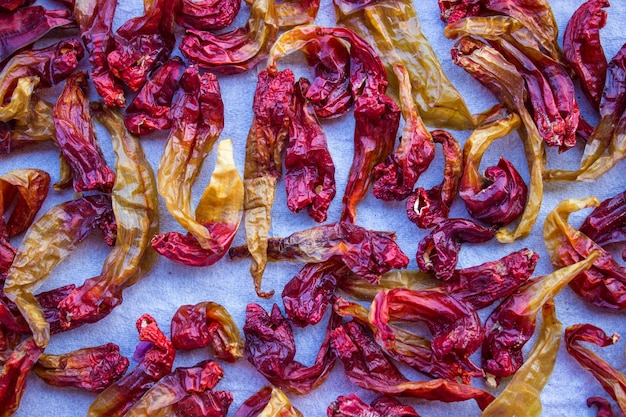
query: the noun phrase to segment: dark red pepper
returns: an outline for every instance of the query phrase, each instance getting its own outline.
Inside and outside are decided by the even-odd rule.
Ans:
[[[218,30],[226,28],[232,24],[240,9],[242,0],[203,0],[199,1],[189,0],[181,0],[176,10],[176,23],[185,28],[191,28],[206,31]]]
[[[373,417],[420,417],[413,407],[407,405],[403,405],[396,399],[390,396],[382,396],[377,398],[369,405],[355,394],[349,394],[344,396],[340,396],[328,406],[327,413],[327,417],[360,417],[364,416]]]
[[[605,200],[588,215],[585,219],[579,230],[596,243],[601,246],[626,240],[626,191],[625,191]],[[622,255],[626,260],[626,249]]]
[[[0,414],[10,416],[18,409],[20,401],[26,387],[27,377],[36,362],[43,351],[43,348],[38,347],[33,339],[29,338],[16,347],[10,354],[0,372]]]

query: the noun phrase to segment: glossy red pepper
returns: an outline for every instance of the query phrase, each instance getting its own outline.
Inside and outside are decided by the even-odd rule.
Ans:
[[[328,406],[327,413],[327,417],[361,417],[366,415],[369,417],[420,417],[413,407],[407,405],[403,405],[396,399],[390,396],[381,396],[372,401],[370,406],[355,394],[349,394],[340,396]]]
[[[19,170],[14,170],[0,176],[0,237],[7,238],[12,237],[24,231],[31,225],[47,196],[50,183],[50,176],[47,172],[37,169],[21,169]],[[12,208],[10,216],[5,219],[5,214]]]
[[[0,371],[0,415],[10,416],[18,409],[20,401],[26,387],[27,377],[36,362],[43,351],[43,348],[37,346],[33,339],[30,338],[20,344],[13,350]]]
[[[35,0],[0,0],[0,9],[8,10],[9,11],[13,11],[23,6],[26,6],[34,1]]]
[[[176,23],[185,28],[191,28],[206,31],[213,31],[226,28],[232,24],[236,17],[241,7],[242,0],[203,0],[199,1],[187,0],[181,0],[176,9]]]
[[[243,403],[232,417],[257,417],[263,415],[267,415],[285,417],[303,417],[302,413],[292,405],[288,397],[278,388],[271,386],[265,386],[248,398]]]
[[[585,219],[579,230],[592,240],[597,244],[602,246],[613,243],[621,242],[626,240],[626,190],[601,202]],[[626,249],[622,254],[622,258],[626,259]]]

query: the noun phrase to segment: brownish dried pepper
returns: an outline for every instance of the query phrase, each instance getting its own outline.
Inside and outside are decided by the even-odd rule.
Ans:
[[[105,260],[100,275],[87,280],[59,303],[61,323],[66,329],[99,320],[122,302],[122,291],[135,283],[147,273],[156,257],[149,244],[152,237],[157,231],[159,226],[158,201],[153,171],[144,154],[138,138],[128,133],[124,127],[122,115],[115,109],[104,106],[96,109],[96,116],[110,133],[116,158],[116,180],[112,193],[113,206],[117,225],[117,237],[114,247]]]
[[[129,365],[129,360],[120,354],[119,347],[111,342],[101,346],[85,348],[59,355],[49,354],[42,354],[32,370],[49,385],[60,386],[74,386],[92,392],[100,392],[117,380],[125,373]]]
[[[176,9],[176,23],[185,28],[191,28],[205,31],[218,30],[226,28],[232,24],[240,9],[242,0],[203,0],[199,1],[189,0],[181,0]]]
[[[288,397],[278,388],[271,386],[265,386],[250,397],[246,399],[233,416],[234,417],[255,417],[259,416],[270,417],[303,417],[302,413],[292,405]]]
[[[18,409],[20,401],[26,387],[27,377],[30,371],[43,351],[43,348],[38,346],[31,337],[18,346],[13,350],[0,371],[0,415],[8,417],[12,415]]]

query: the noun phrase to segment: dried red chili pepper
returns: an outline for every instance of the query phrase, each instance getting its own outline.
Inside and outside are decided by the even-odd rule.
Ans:
[[[393,268],[404,268],[408,263],[408,259],[395,242],[395,233],[371,231],[356,225],[344,222],[338,222],[319,226],[294,233],[286,238],[269,238],[266,253],[269,260],[276,261],[296,261],[318,263],[334,258],[338,259],[348,267],[352,273],[371,282],[376,282],[382,274]],[[230,248],[229,254],[232,260],[251,255],[249,249],[245,246]]]
[[[494,235],[494,230],[491,228],[485,228],[467,219],[449,219],[440,223],[425,237],[419,242],[416,258],[419,268],[423,271],[432,273],[439,279],[446,281],[451,279],[458,260],[458,253],[463,242],[480,243],[490,240]]]
[[[176,352],[169,339],[161,332],[155,320],[151,316],[144,314],[136,321],[136,327],[139,334],[140,343],[137,347],[135,354],[138,365],[131,371],[99,394],[89,408],[87,416],[92,417],[102,416],[111,417],[121,417],[153,386],[162,378],[171,372]]]
[[[360,417],[366,415],[370,417],[420,417],[413,407],[407,405],[403,405],[396,399],[390,396],[381,396],[372,401],[370,406],[355,394],[349,394],[344,396],[340,396],[328,406],[327,413],[327,417]]]
[[[372,339],[368,336],[363,328],[354,322],[349,322],[331,332],[331,345],[337,356],[344,363],[344,370],[349,379],[357,386],[375,391],[382,394],[408,396],[430,400],[436,400],[446,402],[454,402],[474,399],[482,410],[495,398],[487,392],[474,387],[442,379],[413,382],[406,379],[395,366],[386,358],[381,350]]]
[[[250,16],[245,26],[222,34],[215,34],[192,29],[188,29],[179,47],[184,57],[201,68],[227,74],[241,73],[254,67],[266,58],[269,50],[276,38],[278,31],[278,21],[275,6],[275,0],[256,0],[250,8]]]
[[[563,37],[563,49],[566,60],[580,78],[580,84],[585,95],[595,109],[599,110],[602,93],[604,88],[608,63],[600,40],[599,31],[606,25],[607,13],[604,9],[610,6],[609,0],[588,0],[579,7],[572,15],[566,26]]]
[[[312,23],[315,19],[320,5],[320,0],[283,0],[275,4],[275,5],[278,22],[280,29],[293,27]],[[245,0],[248,5],[252,6],[255,0]]]
[[[419,227],[424,228],[430,228],[448,219],[451,204],[458,192],[460,182],[463,170],[462,166],[463,160],[460,145],[450,133],[442,130],[431,131],[433,142],[442,144],[444,163],[443,181],[438,185],[428,190],[420,187],[413,192],[406,201],[406,209],[408,218]]]
[[[578,324],[567,327],[564,336],[565,342],[565,346],[569,354],[585,369],[591,372],[594,377],[598,380],[604,389],[617,403],[622,413],[626,413],[626,400],[624,393],[626,390],[626,375],[618,371],[598,355],[589,349],[582,346],[580,342],[589,342],[601,347],[615,344],[619,339],[619,335],[615,334],[608,336],[602,329],[590,324]]]
[[[319,323],[323,317],[328,304],[333,296],[338,283],[349,275],[351,275],[348,267],[338,260],[333,259],[317,264],[306,264],[284,287],[281,295],[286,315],[294,325],[301,327]]]
[[[515,168],[508,160],[501,158],[496,166],[491,166],[486,169],[484,175],[480,174],[479,169],[483,154],[493,141],[508,135],[514,129],[519,128],[519,117],[513,113],[492,123],[477,128],[467,140],[464,146],[464,168],[460,186],[459,195],[464,201],[469,214],[476,219],[493,226],[501,226],[509,224],[522,214],[528,195],[528,189],[525,183]]]
[[[246,309],[246,321],[244,327],[246,356],[249,362],[266,378],[275,386],[286,391],[301,394],[306,394],[323,382],[334,365],[335,356],[330,348],[330,333],[340,322],[339,316],[333,315],[328,324],[325,338],[312,365],[307,366],[295,360],[296,347],[292,328],[288,320],[283,317],[277,305],[275,303],[269,316],[259,304],[250,303]]]
[[[601,202],[585,219],[579,230],[596,243],[601,246],[612,243],[619,242],[626,240],[626,191],[616,195]],[[626,251],[622,255],[626,260]]]
[[[302,413],[292,405],[288,397],[278,388],[271,386],[265,386],[250,397],[246,399],[233,416],[234,417],[256,417],[261,415],[271,417],[303,417]]]
[[[501,378],[514,374],[524,362],[522,348],[531,337],[535,329],[537,313],[547,301],[551,299],[574,278],[582,272],[591,267],[593,263],[599,256],[599,252],[593,252],[585,259],[577,263],[557,270],[550,274],[534,278],[528,281],[494,309],[485,322],[485,331],[486,335],[482,349],[482,360],[483,368],[488,375],[488,383],[497,384]]]
[[[176,23],[185,28],[191,28],[204,31],[220,30],[226,28],[232,24],[236,17],[240,9],[242,0],[203,0],[199,1],[187,0],[181,0],[176,9]]]
[[[142,396],[123,416],[130,417],[138,417],[150,415],[167,416],[173,417],[178,416],[199,416],[226,417],[229,407],[233,400],[232,393],[223,391],[212,391],[223,376],[223,371],[219,364],[213,361],[207,360],[190,367],[183,367],[175,369],[172,373],[163,377]]]
[[[125,112],[125,126],[131,133],[139,135],[146,135],[156,130],[166,130],[170,128],[172,123],[170,108],[172,104],[172,100],[179,84],[179,80],[183,73],[185,66],[180,57],[172,57],[153,73],[127,108]]]
[[[373,193],[376,198],[387,200],[402,200],[409,196],[421,174],[426,170],[434,158],[435,154],[435,147],[433,138],[427,129],[417,111],[412,94],[412,88],[407,68],[400,64],[394,66],[393,70],[399,82],[399,95],[403,118],[405,122],[399,144],[394,154],[389,156],[387,160],[374,168],[374,174],[375,182],[373,186]]]
[[[591,397],[587,399],[587,406],[589,407],[596,406],[598,410],[597,409],[596,417],[613,417],[613,414],[610,403],[606,400],[600,397]]]
[[[16,347],[11,353],[0,371],[0,414],[4,416],[10,416],[18,409],[20,401],[26,386],[27,376],[43,351],[43,348],[39,347],[31,337]]]
[[[91,78],[97,92],[104,100],[108,106],[125,107],[125,99],[121,84],[114,76],[107,61],[107,57],[115,48],[112,30],[113,19],[118,0],[75,0],[73,11],[80,30],[82,40],[86,46],[91,67]]]
[[[184,305],[178,308],[171,321],[171,338],[174,348],[181,350],[189,350],[211,345],[215,357],[230,362],[236,362],[243,354],[243,340],[236,324],[231,316],[225,308],[215,302],[202,302],[195,305]]]
[[[334,177],[335,167],[331,157],[325,135],[312,105],[307,101],[306,97],[310,84],[307,79],[301,78],[294,87],[294,92],[289,110],[289,138],[285,151],[285,185],[287,193],[287,206],[295,214],[306,207],[312,219],[320,223],[326,221],[328,208],[335,195],[336,190]]]
[[[129,360],[120,354],[119,347],[111,342],[101,346],[85,348],[59,355],[47,354],[42,354],[33,368],[34,372],[49,385],[60,386],[74,386],[92,392],[100,392],[117,380],[125,373],[129,365]]]
[[[58,10],[48,10],[41,6],[32,6],[18,9],[11,13],[6,13],[0,12],[0,39],[4,40],[0,46],[0,63],[17,51],[32,44],[56,28],[64,28],[71,27],[74,23],[68,11]]]
[[[32,223],[47,196],[50,183],[50,177],[48,173],[44,171],[36,169],[21,169],[14,170],[0,176],[0,236],[4,234],[7,237],[12,237],[26,230]],[[10,207],[14,207],[8,219],[1,219]]]
[[[81,71],[73,74],[68,78],[64,89],[53,108],[53,114],[56,131],[56,139],[63,157],[71,167],[74,179],[73,184],[74,190],[78,192],[98,190],[107,193],[111,192],[115,181],[115,173],[108,166],[96,138],[88,98],[86,94],[87,84],[87,74]]]
[[[626,268],[615,261],[612,255],[584,234],[574,229],[568,222],[569,214],[585,208],[599,206],[599,201],[593,197],[579,199],[570,199],[562,201],[552,212],[547,215],[544,225],[544,240],[554,266],[559,267],[569,265],[586,257],[593,251],[598,251],[601,255],[591,268],[583,272],[570,283],[570,287],[580,296],[594,305],[608,309],[619,310],[626,308]]]
[[[437,291],[427,290],[420,291],[399,288],[386,291],[380,291],[373,301],[370,307],[369,320],[374,328],[374,335],[378,344],[392,350],[395,342],[395,331],[388,323],[397,321],[408,322],[423,321],[432,334],[431,348],[437,360],[455,364],[464,371],[462,375],[465,383],[469,383],[469,376],[483,376],[482,370],[474,364],[469,358],[482,344],[484,337],[484,331],[476,310],[470,305],[452,296]]]
[[[0,9],[11,11],[17,10],[19,8],[23,6],[26,6],[34,1],[35,0],[0,0]]]

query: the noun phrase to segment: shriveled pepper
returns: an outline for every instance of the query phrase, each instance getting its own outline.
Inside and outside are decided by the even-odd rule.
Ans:
[[[370,0],[356,2],[348,0],[334,0],[338,22],[352,30],[371,44],[382,59],[388,72],[392,72],[394,66],[400,64],[406,66],[412,90],[412,96],[420,115],[427,125],[457,129],[471,129],[474,125],[473,118],[460,94],[449,80],[429,42],[422,32],[412,0],[396,0],[383,2]],[[391,90],[397,95],[399,80],[390,77]]]
[[[514,374],[522,365],[524,361],[522,348],[531,337],[535,330],[537,314],[544,304],[554,297],[562,289],[580,273],[590,268],[599,256],[599,252],[593,252],[585,259],[572,265],[557,270],[550,274],[538,277],[530,280],[508,297],[492,311],[485,323],[485,329],[486,335],[482,350],[482,360],[483,368],[487,374],[488,383],[494,385],[498,383],[501,378]]]
[[[275,4],[275,5],[279,28],[288,28],[312,23],[315,19],[320,5],[320,0],[283,0]],[[245,0],[250,7],[254,2],[254,0]]]
[[[55,130],[52,112],[53,105],[34,94],[30,98],[28,113],[27,116],[7,122],[0,122],[0,154],[8,153],[26,146],[41,142],[51,141],[55,141]]]
[[[224,307],[214,302],[202,302],[195,305],[184,305],[178,308],[171,322],[171,338],[174,347],[179,350],[185,350],[194,349],[210,345],[216,357],[229,362],[236,362],[243,354],[243,340],[236,324],[231,316]]]
[[[121,356],[119,347],[111,342],[101,346],[85,348],[59,355],[51,354],[42,354],[33,368],[34,372],[49,385],[60,386],[74,386],[92,392],[100,392],[117,380],[127,371],[130,362],[126,357]]]
[[[601,202],[585,219],[579,230],[599,245],[603,245],[626,240],[626,190]],[[624,251],[622,256],[626,259]]]
[[[123,416],[128,417],[137,417],[152,416],[159,417],[198,416],[225,417],[233,400],[232,393],[224,391],[212,391],[223,376],[223,369],[215,361],[205,360],[191,367],[183,367],[175,369],[172,373],[163,377],[142,396]]]
[[[605,390],[617,403],[622,413],[626,413],[626,376],[614,368],[598,355],[589,349],[582,346],[580,342],[589,342],[601,347],[616,344],[620,337],[616,334],[609,336],[599,327],[589,324],[577,324],[568,327],[564,332],[565,346],[569,354],[585,369],[591,372]]]
[[[17,169],[0,176],[0,236],[12,237],[26,230],[32,223],[47,196],[50,183],[50,177],[47,172],[37,169]],[[13,206],[10,216],[6,219],[2,219],[7,211]]]
[[[140,342],[135,353],[136,359],[139,363],[134,369],[99,394],[89,408],[87,417],[123,417],[143,395],[162,378],[171,372],[176,352],[170,341],[159,328],[155,320],[151,316],[144,314],[137,320],[136,325]]]
[[[116,109],[103,106],[96,109],[96,116],[110,133],[116,158],[116,180],[112,193],[113,207],[117,225],[117,237],[114,247],[105,260],[100,275],[87,280],[59,303],[61,323],[66,329],[99,320],[122,302],[122,290],[134,284],[146,274],[156,257],[149,245],[150,240],[158,229],[159,224],[157,192],[152,169],[145,157],[138,138],[128,133],[124,127],[122,115]]]
[[[358,417],[366,415],[370,417],[420,417],[413,407],[406,405],[402,405],[396,398],[389,396],[382,396],[375,399],[369,405],[362,400],[355,394],[344,395],[340,396],[330,404],[327,410],[328,417]]]
[[[43,351],[43,348],[38,346],[32,338],[29,338],[16,347],[11,353],[0,371],[0,415],[5,416],[11,416],[18,409],[20,401],[26,387],[27,377],[30,371]]]
[[[626,268],[615,261],[610,253],[605,250],[584,234],[576,230],[567,222],[570,214],[585,208],[598,206],[600,202],[594,197],[578,199],[568,199],[561,202],[546,218],[544,225],[544,240],[554,266],[559,267],[570,265],[586,257],[593,251],[599,251],[600,255],[592,267],[583,272],[570,283],[570,287],[580,296],[594,305],[608,309],[619,310],[626,308]]]
[[[185,58],[202,68],[222,73],[231,74],[244,72],[254,67],[266,58],[270,48],[276,39],[279,29],[275,0],[255,0],[250,9],[250,16],[245,26],[222,34],[215,34],[188,28],[185,36],[181,39],[180,49]]]
[[[292,405],[288,397],[278,388],[271,386],[265,386],[250,397],[246,399],[233,416],[234,417],[303,417],[302,413]]]
[[[226,28],[232,24],[240,9],[242,0],[203,0],[199,1],[189,0],[181,0],[176,9],[176,23],[181,26],[187,28],[191,28],[205,31],[218,30]]]

